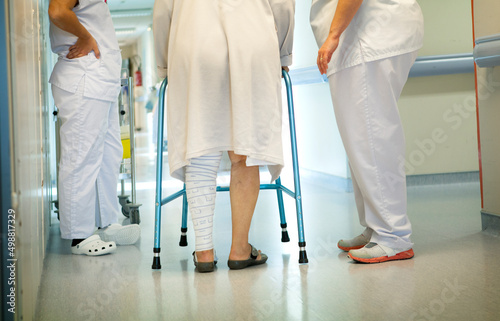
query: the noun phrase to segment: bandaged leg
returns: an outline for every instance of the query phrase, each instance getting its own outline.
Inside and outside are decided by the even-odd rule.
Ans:
[[[185,175],[186,193],[195,234],[195,248],[196,252],[209,250],[214,248],[212,236],[213,228],[213,218],[215,205],[217,172],[222,156],[222,152],[202,156],[191,160],[191,164],[186,166]]]

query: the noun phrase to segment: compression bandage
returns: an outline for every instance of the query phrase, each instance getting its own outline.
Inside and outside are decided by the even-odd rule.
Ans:
[[[191,164],[187,165],[185,171],[186,194],[195,233],[195,251],[202,251],[214,249],[212,236],[213,228],[213,219],[215,206],[216,190],[216,183],[217,173],[222,156],[222,152],[218,152],[191,159]]]

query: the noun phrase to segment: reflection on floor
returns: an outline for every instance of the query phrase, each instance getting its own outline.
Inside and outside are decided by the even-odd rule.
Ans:
[[[411,187],[408,191],[409,214],[414,227],[415,259],[371,265],[355,264],[335,246],[338,239],[351,237],[360,233],[352,194],[323,189],[308,181],[302,181],[305,232],[309,264],[299,265],[294,203],[289,197],[285,202],[291,243],[280,243],[281,232],[275,194],[271,191],[261,191],[250,236],[251,242],[269,256],[268,264],[239,271],[229,271],[226,263],[230,244],[230,213],[228,193],[219,193],[216,206],[215,243],[219,259],[218,269],[213,273],[204,274],[195,273],[192,261],[193,233],[189,224],[188,248],[179,247],[181,200],[176,200],[163,207],[161,243],[161,271],[151,270],[154,226],[154,157],[152,147],[145,143],[150,140],[145,133],[138,135],[138,156],[138,201],[143,204],[140,209],[142,237],[137,245],[120,247],[115,254],[102,257],[75,256],[70,254],[70,241],[60,240],[59,225],[54,217],[38,301],[36,321],[77,320],[402,320],[500,320],[500,239],[480,232],[480,195],[478,183]],[[182,187],[179,182],[165,178],[165,196]],[[284,182],[291,183],[290,173],[284,173]],[[124,225],[128,221],[121,215]]]

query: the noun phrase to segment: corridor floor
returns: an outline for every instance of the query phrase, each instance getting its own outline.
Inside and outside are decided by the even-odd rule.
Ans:
[[[322,187],[307,179],[302,180],[305,234],[309,264],[298,264],[297,234],[294,201],[285,195],[285,205],[291,242],[280,243],[281,231],[275,193],[271,191],[261,191],[250,235],[251,242],[269,256],[268,264],[239,271],[230,271],[226,263],[230,245],[231,225],[228,193],[218,193],[215,220],[215,244],[219,261],[215,273],[201,274],[195,272],[192,257],[194,242],[191,224],[188,225],[188,247],[179,247],[181,200],[176,200],[163,207],[161,242],[161,270],[152,270],[154,223],[154,154],[146,132],[138,135],[137,199],[140,204],[142,238],[136,245],[119,247],[115,254],[99,257],[76,256],[70,253],[70,241],[61,239],[57,218],[53,216],[47,255],[38,298],[36,321],[83,320],[312,320],[500,320],[500,237],[481,232],[479,183],[412,186],[408,190],[408,212],[413,225],[414,259],[370,265],[353,263],[336,245],[339,238],[351,238],[363,231],[358,222],[352,194]],[[166,196],[182,187],[180,182],[170,179],[166,168],[164,191]],[[291,182],[290,172],[282,177],[287,185]],[[120,214],[120,221],[126,225],[129,220]],[[221,176],[222,183],[228,179]]]

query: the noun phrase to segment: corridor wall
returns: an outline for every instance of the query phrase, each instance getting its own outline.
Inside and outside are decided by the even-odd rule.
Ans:
[[[16,281],[15,285],[16,301],[16,312],[14,316],[16,320],[32,320],[34,316],[39,284],[42,273],[50,221],[52,183],[51,168],[55,159],[50,158],[53,135],[51,131],[52,111],[49,105],[48,75],[50,56],[50,49],[48,45],[48,1],[28,0],[10,0],[5,3],[6,13],[7,37],[10,44],[10,102],[11,162],[11,206],[15,214],[15,235]]]
[[[477,108],[478,118],[481,176],[482,206],[482,228],[497,235],[500,233],[500,139],[500,26],[498,16],[500,12],[500,3],[496,0],[473,0],[475,41],[476,43],[475,58],[477,62],[480,57],[476,51],[480,46],[484,46],[481,39],[490,38],[489,45],[497,49],[489,53],[489,57],[497,57],[494,63],[481,67],[479,61],[476,70]]]
[[[477,137],[474,101],[475,97],[473,73],[458,74],[409,78],[399,102],[400,112],[407,141],[406,162],[406,173],[411,177],[421,177],[457,174],[460,180],[461,175],[471,173],[477,177],[478,166]],[[328,177],[328,181],[341,181],[349,178],[345,153],[335,123],[335,118],[329,92],[328,83],[305,84],[294,87],[300,162],[304,175],[310,174],[314,177]],[[419,57],[467,53],[472,55],[472,25],[470,0],[418,0],[424,14],[425,26],[424,46],[419,52]],[[311,0],[297,1],[293,69],[307,68],[315,65],[318,50],[309,24],[309,12]],[[443,15],[450,6],[454,8],[449,14]]]

